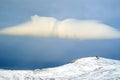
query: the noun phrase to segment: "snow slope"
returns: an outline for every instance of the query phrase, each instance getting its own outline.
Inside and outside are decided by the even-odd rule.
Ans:
[[[120,61],[109,59],[104,58],[100,57],[99,59],[96,59],[96,57],[87,57],[89,58],[84,58],[78,59],[69,63],[65,65],[53,68],[42,69],[30,70],[5,70],[1,69],[0,72],[0,80],[120,80]]]

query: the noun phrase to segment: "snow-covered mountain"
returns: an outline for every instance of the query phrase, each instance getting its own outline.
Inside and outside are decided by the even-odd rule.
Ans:
[[[96,57],[90,57],[86,58],[83,58],[75,60],[65,65],[53,68],[42,69],[30,70],[5,70],[1,69],[0,72],[0,80],[120,80],[120,61],[109,59],[104,58],[100,57],[98,60]]]

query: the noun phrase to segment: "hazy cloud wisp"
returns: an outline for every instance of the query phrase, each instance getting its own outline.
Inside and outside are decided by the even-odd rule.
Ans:
[[[61,21],[58,20],[54,18],[50,17],[41,17],[36,15],[31,17],[31,21],[27,22],[23,24],[11,27],[5,28],[0,30],[0,35],[9,35],[26,36],[32,36],[49,37],[56,37],[63,38],[80,39],[109,39],[120,38],[120,31],[119,31],[116,29],[112,27],[105,24],[101,23],[97,21],[89,20],[80,20],[72,19],[68,19]]]

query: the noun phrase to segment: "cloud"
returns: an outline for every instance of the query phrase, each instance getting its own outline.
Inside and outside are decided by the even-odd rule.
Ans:
[[[25,36],[31,36],[48,37],[57,37],[62,38],[79,39],[109,39],[120,38],[120,31],[119,31],[116,29],[112,27],[105,24],[101,23],[97,21],[91,20],[80,20],[72,19],[68,19],[61,21],[58,20],[52,17],[41,17],[36,15],[31,17],[31,21],[27,22],[26,23],[11,27],[5,28],[0,30],[0,35],[8,35]]]

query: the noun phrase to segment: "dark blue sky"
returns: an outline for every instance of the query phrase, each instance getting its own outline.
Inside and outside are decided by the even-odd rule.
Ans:
[[[0,68],[15,69],[32,69],[39,68],[56,66],[64,64],[74,59],[83,57],[94,56],[98,55],[104,57],[115,59],[120,59],[120,39],[116,39],[98,40],[73,40],[69,39],[49,38],[34,37],[22,36],[12,36],[0,35]],[[120,22],[120,15],[119,17],[120,11],[120,4],[119,6],[120,1],[118,0],[0,0],[0,29],[7,27],[14,26],[25,22],[30,20],[30,16],[32,16],[36,14],[40,16],[53,17],[58,18],[56,19],[62,20],[68,18],[73,18],[83,20],[97,20],[120,30],[120,25],[119,20]]]

